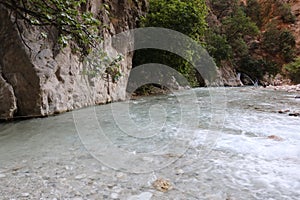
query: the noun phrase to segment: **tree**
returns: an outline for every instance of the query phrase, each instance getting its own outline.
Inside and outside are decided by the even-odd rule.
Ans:
[[[229,15],[234,12],[239,7],[238,2],[238,0],[210,0],[209,3],[214,11],[214,13],[217,17],[218,19],[222,19],[224,17]]]
[[[205,36],[206,48],[210,55],[214,58],[217,65],[220,66],[222,60],[228,60],[232,58],[233,54],[232,46],[229,44],[227,40],[225,35],[218,34],[213,31],[214,30],[209,29],[206,34]]]
[[[269,25],[267,30],[265,31],[263,35],[262,46],[267,52],[274,55],[278,55],[283,58],[286,62],[290,62],[294,57],[294,51],[296,43],[295,38],[291,32],[287,30],[283,30],[277,29],[276,25],[274,24],[270,24],[272,25]]]
[[[234,64],[237,64],[243,57],[248,56],[249,52],[249,49],[248,42],[252,40],[259,32],[258,28],[254,22],[248,17],[246,15],[243,10],[240,7],[235,10],[235,12],[230,15],[226,17],[222,20],[222,28],[227,40],[230,45],[232,50],[233,50],[233,58]]]
[[[205,0],[167,0],[169,1],[161,0],[150,0],[149,3],[150,8],[146,16],[142,21],[143,26],[148,27],[152,26],[155,27],[162,27],[170,29],[175,30],[191,37],[194,39],[200,39],[203,37],[206,27],[206,23],[205,18],[207,14],[207,10]]]
[[[205,0],[149,0],[149,10],[147,14],[141,21],[142,26],[147,27],[161,27],[171,29],[182,33],[200,42],[204,40],[204,35],[207,25],[205,19],[207,14],[207,10]],[[147,49],[145,50],[139,50],[135,52],[133,62],[133,67],[138,66],[147,63],[161,63],[171,67],[175,69],[183,75],[185,76],[192,86],[196,86],[199,84],[199,80],[196,79],[196,71],[190,63],[182,58],[176,55],[169,52],[151,49]],[[187,48],[186,54],[188,54],[192,57],[194,56],[192,51]]]
[[[252,37],[257,35],[259,33],[259,29],[258,28],[254,22],[252,22],[250,18],[246,16],[242,9],[237,9],[236,12],[229,16],[225,18],[224,19],[222,23],[223,23],[224,30],[228,40],[233,41],[237,39],[235,38],[245,38],[248,36]]]

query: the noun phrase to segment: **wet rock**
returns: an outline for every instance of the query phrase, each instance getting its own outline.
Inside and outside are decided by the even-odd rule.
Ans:
[[[279,110],[278,113],[283,114],[290,112],[290,110]]]
[[[152,198],[153,194],[150,192],[144,192],[138,195],[135,195],[128,198],[128,200],[150,200]]]
[[[296,117],[300,116],[300,113],[296,112],[298,113],[294,112],[296,113],[289,113],[289,116],[293,116]]]
[[[153,187],[159,191],[164,192],[166,192],[172,189],[172,185],[171,184],[168,180],[161,178],[157,179],[157,180],[153,182]]]
[[[179,169],[177,170],[176,171],[176,175],[179,175],[184,174],[184,170],[180,169]]]
[[[266,138],[271,139],[277,141],[281,141],[284,139],[280,137],[275,135],[270,135]]]

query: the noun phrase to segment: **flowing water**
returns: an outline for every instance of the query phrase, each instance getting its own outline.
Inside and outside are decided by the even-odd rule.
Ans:
[[[48,118],[34,119],[0,124],[0,199],[171,199],[218,199],[222,200],[275,199],[300,199],[300,117],[289,116],[289,113],[300,112],[300,100],[293,97],[297,94],[249,87],[245,88],[200,88],[162,96],[142,97],[134,100],[87,108]],[[168,180],[172,185],[167,192],[159,192],[152,183],[159,178]],[[286,111],[281,115],[278,110]]]

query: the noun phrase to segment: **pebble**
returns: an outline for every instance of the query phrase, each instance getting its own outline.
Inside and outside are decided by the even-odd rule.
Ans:
[[[73,166],[65,166],[65,169],[68,170],[73,170]]]
[[[75,178],[76,180],[80,180],[81,179],[86,178],[86,174],[79,174],[81,175],[77,175]]]
[[[135,195],[128,198],[128,200],[150,200],[152,198],[153,194],[149,192],[144,192],[138,195]]]
[[[178,169],[177,171],[176,169],[176,175],[184,174],[184,171],[182,169]]]
[[[0,178],[5,178],[7,176],[4,174],[0,174]]]
[[[116,177],[120,179],[125,177],[125,174],[121,172],[118,172],[116,175]]]
[[[83,199],[79,197],[76,197],[71,199],[75,200],[83,200]]]
[[[110,195],[111,199],[118,199],[119,197],[120,196],[116,193],[113,193]]]
[[[30,194],[28,193],[21,193],[21,195],[19,196],[24,197],[29,197]]]

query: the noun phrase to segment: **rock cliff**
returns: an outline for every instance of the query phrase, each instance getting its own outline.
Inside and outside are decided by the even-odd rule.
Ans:
[[[131,66],[132,58],[132,54],[124,55],[124,59],[121,62],[121,78],[115,83],[108,74],[106,79],[99,77],[90,78],[82,74],[83,68],[83,63],[78,55],[74,53],[72,44],[60,50],[57,49],[56,38],[57,37],[54,29],[50,29],[47,38],[41,36],[41,27],[30,26],[19,20],[15,24],[15,20],[10,14],[8,10],[0,5],[0,119],[7,119],[17,117],[28,117],[45,116],[87,106],[122,100],[126,98],[125,90]],[[118,53],[109,40],[111,36],[125,30],[135,28],[138,18],[146,9],[146,1],[106,0],[91,0],[88,5],[92,12],[100,16],[102,22],[110,28],[102,30],[105,43],[103,48],[112,55],[117,55]],[[106,13],[100,12],[100,6],[105,2],[110,8],[110,14]]]

